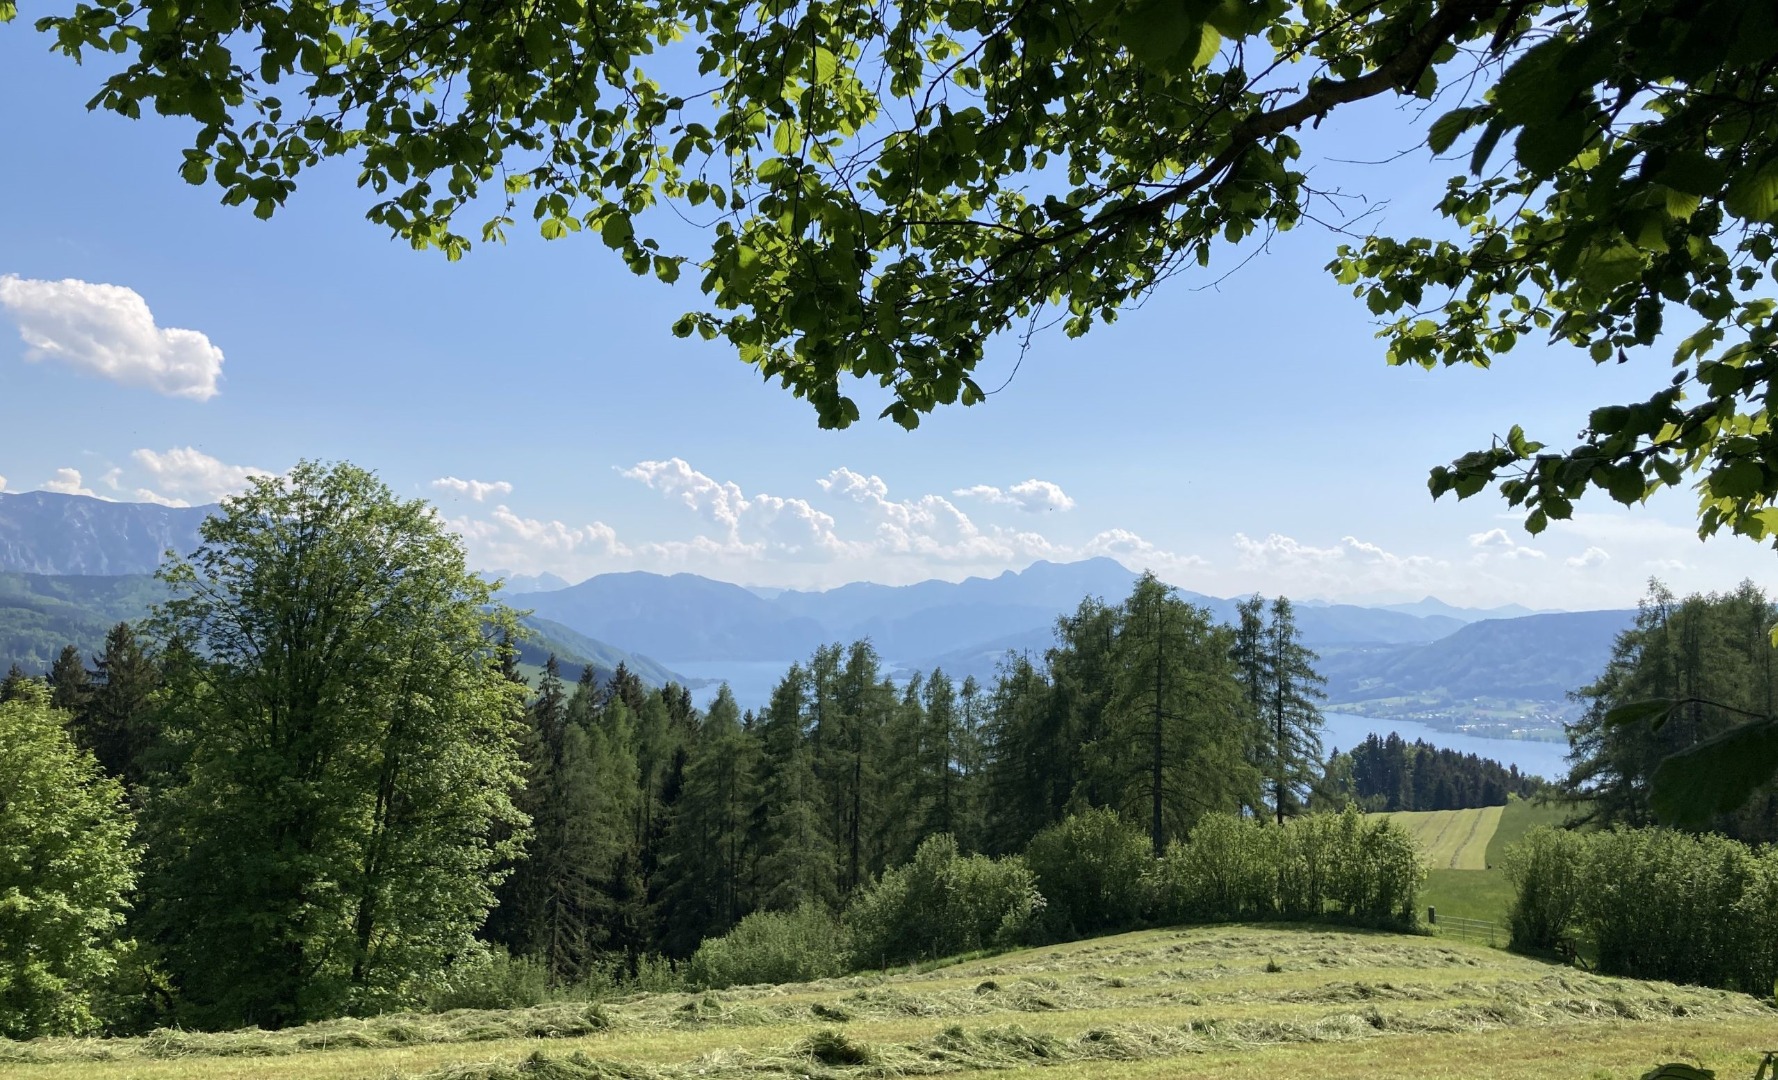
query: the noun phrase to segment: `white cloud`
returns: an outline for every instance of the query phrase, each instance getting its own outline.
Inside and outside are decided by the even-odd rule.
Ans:
[[[1584,569],[1602,565],[1610,560],[1610,555],[1604,550],[1596,546],[1589,546],[1581,555],[1569,558],[1565,560],[1567,566],[1578,569]]]
[[[1496,528],[1469,536],[1469,545],[1479,550],[1476,556],[1477,561],[1493,557],[1508,559],[1528,559],[1541,560],[1546,557],[1544,552],[1519,544],[1502,528]]]
[[[7,482],[5,476],[0,475],[0,492],[4,492],[7,491]]]
[[[575,527],[561,521],[526,518],[503,505],[497,505],[491,518],[461,518],[448,520],[445,525],[462,535],[473,559],[480,565],[506,567],[519,574],[566,570],[589,573],[613,568],[613,563],[629,559],[635,554],[619,540],[614,529],[600,521]]]
[[[1069,496],[1056,483],[1035,479],[1029,479],[1004,490],[990,485],[980,484],[952,491],[953,496],[981,499],[992,504],[1014,506],[1023,511],[1034,513],[1044,511],[1067,511],[1075,508],[1075,500]]]
[[[65,467],[57,469],[53,477],[42,484],[42,490],[61,494],[97,497],[95,492],[83,486],[83,479],[80,470]]]
[[[483,502],[490,494],[505,496],[513,492],[513,485],[506,481],[486,482],[472,479],[466,480],[450,476],[431,481],[432,489],[464,495],[477,502]]]
[[[205,401],[216,395],[224,357],[202,332],[158,326],[145,300],[132,289],[71,279],[51,282],[0,274],[0,306],[10,312],[27,347],[26,360],[55,362],[129,386],[142,386],[167,395]]]
[[[727,555],[755,557],[771,554],[800,558],[832,559],[849,553],[849,546],[837,536],[835,519],[803,499],[782,497],[762,493],[749,497],[733,481],[720,481],[697,470],[681,458],[641,462],[628,469],[619,470],[620,474],[677,500],[721,529],[720,539],[702,538]]]
[[[157,452],[143,448],[132,452],[132,459],[150,477],[149,486],[136,490],[137,498],[169,505],[190,505],[192,501],[210,502],[246,489],[250,477],[271,475],[270,471],[251,466],[229,464],[188,446]]]

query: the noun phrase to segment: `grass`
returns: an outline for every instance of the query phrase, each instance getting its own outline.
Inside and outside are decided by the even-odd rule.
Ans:
[[[1443,917],[1491,923],[1500,928],[1498,932],[1475,931],[1464,934],[1470,940],[1502,946],[1506,945],[1505,922],[1512,899],[1512,890],[1501,868],[1505,850],[1536,826],[1560,826],[1577,811],[1572,805],[1515,799],[1503,807],[1475,810],[1395,813],[1387,815],[1409,829],[1427,850],[1430,867],[1422,902]],[[1456,933],[1456,927],[1446,924],[1435,932]]]
[[[1661,1061],[1694,1059],[1728,1076],[1751,1073],[1755,1052],[1770,1042],[1778,1011],[1746,995],[1603,977],[1461,942],[1310,926],[1263,925],[1148,931],[970,960],[941,968],[699,994],[639,994],[597,1007],[554,1005],[525,1010],[337,1021],[286,1031],[215,1034],[162,1033],[139,1039],[0,1042],[0,1070],[11,1080],[344,1080],[361,1076],[437,1080],[782,1080],[789,1076],[837,1080],[987,1071],[1050,1080],[1144,1080],[1188,1072],[1221,1077],[1312,1075],[1331,1077],[1636,1076]]]
[[[1497,806],[1473,809],[1392,813],[1383,815],[1409,831],[1421,845],[1431,866],[1436,869],[1465,870],[1486,870],[1488,865],[1486,853],[1500,823],[1504,807]]]

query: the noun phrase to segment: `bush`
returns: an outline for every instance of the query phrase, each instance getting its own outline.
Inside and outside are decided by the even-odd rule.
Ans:
[[[727,935],[704,940],[685,966],[685,980],[690,986],[707,989],[762,983],[800,982],[839,975],[847,969],[847,945],[840,923],[824,908],[810,904],[789,912],[778,911],[754,912],[743,919]]]
[[[515,958],[498,948],[478,951],[455,961],[444,971],[425,996],[426,1008],[435,1012],[468,1009],[494,1010],[526,1008],[543,1003],[550,995],[548,965],[528,958]]]
[[[1503,859],[1504,872],[1515,893],[1509,914],[1510,942],[1515,949],[1555,950],[1572,936],[1583,895],[1585,845],[1580,835],[1543,826],[1530,830],[1522,840],[1508,848]]]
[[[1362,925],[1407,928],[1416,923],[1418,896],[1425,872],[1412,837],[1387,819],[1366,817],[1351,806],[1339,814],[1309,815],[1283,827],[1224,814],[1202,818],[1186,842],[1174,845],[1150,872],[1148,887],[1154,898],[1153,917],[1162,922],[1213,922],[1273,918],[1333,918]]]
[[[1611,974],[1737,989],[1763,997],[1772,994],[1778,974],[1778,850],[1757,851],[1739,842],[1712,835],[1699,836],[1649,827],[1583,835],[1536,829],[1507,851],[1506,862],[1515,893],[1512,911],[1514,946],[1548,948],[1566,939],[1594,954],[1598,970]]]
[[[1031,872],[1017,856],[995,860],[979,855],[961,856],[952,837],[943,834],[924,841],[909,864],[889,871],[856,898],[845,913],[856,965],[872,966],[951,955],[992,946],[1008,945],[1025,939],[1044,903]]]
[[[1150,905],[1146,879],[1153,862],[1146,836],[1110,808],[1097,808],[1070,816],[1036,834],[1026,849],[1025,860],[1045,901],[1044,924],[1056,936],[1079,936],[1134,925]]]

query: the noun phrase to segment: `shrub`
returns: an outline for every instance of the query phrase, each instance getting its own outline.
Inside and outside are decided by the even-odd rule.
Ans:
[[[1175,844],[1150,872],[1148,887],[1154,898],[1153,917],[1164,922],[1212,922],[1272,918],[1331,918],[1363,925],[1405,928],[1416,924],[1418,896],[1425,872],[1412,837],[1387,819],[1367,817],[1350,807],[1338,814],[1309,815],[1283,827],[1227,815],[1210,815],[1201,819],[1186,842]]]
[[[1529,831],[1522,840],[1508,848],[1503,860],[1504,872],[1515,893],[1508,919],[1512,947],[1521,949],[1554,950],[1573,935],[1583,893],[1585,844],[1578,834],[1542,826]]]
[[[495,948],[476,952],[451,963],[424,996],[426,1004],[431,1011],[440,1012],[462,1009],[496,1010],[526,1008],[543,1003],[549,996],[549,976],[547,965],[531,959],[510,957],[504,950]]]
[[[810,903],[793,911],[768,911],[751,913],[724,936],[704,940],[685,966],[685,981],[693,987],[709,989],[760,983],[798,982],[838,975],[847,969],[847,951],[844,933],[837,919],[824,908]]]
[[[1025,938],[1044,902],[1031,872],[1017,856],[995,860],[979,855],[961,856],[952,837],[943,834],[924,841],[909,864],[889,871],[856,898],[845,913],[855,963],[870,966],[945,956],[992,946],[1011,944]]]
[[[1757,852],[1741,843],[1714,835],[1699,836],[1648,827],[1582,835],[1539,829],[1508,850],[1505,866],[1514,888],[1512,923],[1514,946],[1548,948],[1567,938],[1594,954],[1597,969],[1605,973],[1737,989],[1764,997],[1772,993],[1778,974],[1778,851]]]
[[[1140,830],[1109,808],[1097,808],[1070,816],[1036,834],[1026,849],[1025,860],[1045,901],[1044,924],[1059,935],[1079,936],[1135,924],[1149,906],[1146,876],[1153,863],[1148,841]]]
[[[1155,898],[1155,915],[1159,921],[1173,923],[1226,921],[1261,917],[1271,911],[1275,872],[1268,848],[1267,830],[1259,821],[1226,815],[1207,815],[1197,823],[1188,841],[1174,844],[1152,870],[1149,887]]]

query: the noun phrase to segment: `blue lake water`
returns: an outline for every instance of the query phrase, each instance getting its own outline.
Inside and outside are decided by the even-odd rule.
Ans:
[[[1371,718],[1331,712],[1324,714],[1323,746],[1326,750],[1349,749],[1374,732],[1383,738],[1393,731],[1407,741],[1422,740],[1436,746],[1516,765],[1520,771],[1554,779],[1566,774],[1567,744],[1491,738],[1443,732],[1414,721]],[[761,711],[769,704],[771,693],[789,667],[790,661],[716,661],[671,663],[672,669],[689,677],[713,680],[709,685],[692,691],[694,700],[701,709],[713,700],[722,681],[727,681],[741,709]]]

